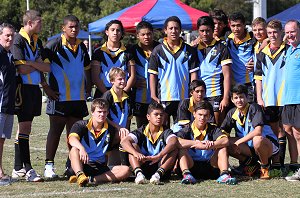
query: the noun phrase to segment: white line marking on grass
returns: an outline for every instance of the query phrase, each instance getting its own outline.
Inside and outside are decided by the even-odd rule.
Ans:
[[[130,188],[100,188],[98,189],[84,189],[81,191],[68,191],[56,192],[32,193],[17,195],[8,195],[0,196],[1,197],[6,197],[4,198],[11,197],[15,197],[19,198],[26,197],[41,197],[41,196],[45,197],[57,195],[73,195],[74,193],[78,194],[82,194],[98,192],[105,192],[118,191],[127,190]]]
[[[44,148],[30,147],[30,150],[39,151],[46,151],[46,149]],[[69,153],[67,149],[66,147],[66,150],[62,150],[62,149],[56,151],[62,153],[67,153],[65,154]],[[5,143],[4,147],[10,148],[14,148],[16,146],[12,145],[7,145],[9,144],[6,145]]]

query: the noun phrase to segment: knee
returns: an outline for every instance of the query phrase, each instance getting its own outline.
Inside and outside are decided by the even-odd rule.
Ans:
[[[228,147],[225,147],[218,149],[218,157],[223,156],[227,156],[228,155],[227,148]]]
[[[74,156],[80,155],[79,154],[79,149],[75,147],[72,147],[69,152],[70,159],[71,158]]]
[[[125,179],[128,178],[131,174],[131,172],[129,166],[122,165],[121,168],[121,170],[120,170],[123,174],[123,178],[121,179]]]
[[[264,139],[264,137],[260,136],[255,136],[253,139],[253,145],[255,150],[261,147],[263,143]]]

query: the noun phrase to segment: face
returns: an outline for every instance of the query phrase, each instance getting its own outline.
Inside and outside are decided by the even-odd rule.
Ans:
[[[63,27],[63,31],[66,37],[69,38],[76,38],[79,33],[80,27],[78,23],[74,21],[68,21],[67,24],[66,23]]]
[[[106,119],[109,112],[108,113],[108,109],[104,108],[100,108],[97,106],[94,111],[94,112],[91,113],[92,115],[93,120],[99,123],[103,123]]]
[[[281,42],[282,40],[282,31],[276,28],[271,28],[267,27],[267,34],[271,44],[273,44],[277,42]]]
[[[195,90],[193,90],[191,94],[193,98],[194,102],[198,103],[202,101],[205,96],[205,88],[202,86],[198,86],[200,87],[196,87]]]
[[[260,42],[262,42],[267,36],[266,29],[263,24],[256,24],[256,25],[252,27],[253,34],[256,39]]]
[[[167,35],[167,39],[171,41],[177,41],[180,37],[181,30],[179,25],[178,23],[173,21],[169,21],[167,25],[167,28],[164,30],[166,35]]]
[[[120,89],[124,89],[126,87],[126,83],[125,76],[121,75],[122,74],[118,74],[114,77],[116,78],[111,82],[113,86],[114,86]]]
[[[39,33],[41,31],[42,25],[42,21],[41,17],[37,17],[34,21],[30,21],[29,24],[31,28],[34,33]]]
[[[234,93],[233,92],[232,101],[237,108],[239,109],[243,109],[246,105],[248,103],[247,98],[245,94],[238,94]]]
[[[4,27],[3,32],[0,36],[0,44],[3,45],[1,46],[7,50],[9,50],[9,49],[11,46],[13,42],[14,34],[13,30],[9,28],[5,28]]]
[[[210,111],[205,109],[198,109],[197,111],[193,113],[195,120],[195,124],[196,122],[197,127],[204,127],[207,123],[210,117]]]
[[[153,110],[150,114],[147,114],[147,120],[152,124],[155,126],[162,126],[164,117],[164,113],[160,110],[158,109]]]
[[[140,43],[143,45],[147,46],[152,45],[153,41],[153,32],[149,29],[147,28],[143,28],[142,30],[141,28],[137,34],[137,37]]]
[[[242,23],[241,20],[238,20],[234,21],[230,21],[230,27],[233,34],[238,38],[242,37],[245,33],[246,29],[245,31],[245,24]]]
[[[220,37],[222,36],[224,28],[226,27],[226,24],[222,21],[217,19],[213,19],[214,23],[214,35]]]
[[[300,41],[300,31],[295,22],[290,22],[285,25],[285,32],[287,40],[291,45],[296,46],[297,46]]]
[[[108,40],[114,42],[119,42],[121,39],[122,35],[121,26],[118,24],[112,24],[108,29],[107,31],[106,29],[106,35],[108,36]]]
[[[211,42],[213,39],[213,30],[210,26],[202,25],[198,28],[199,35],[202,41],[207,44],[211,43]]]

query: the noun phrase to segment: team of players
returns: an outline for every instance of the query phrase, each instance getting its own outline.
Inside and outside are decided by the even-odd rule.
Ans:
[[[210,17],[200,17],[197,24],[199,35],[194,48],[184,42],[180,37],[181,23],[178,17],[170,17],[165,21],[164,28],[166,36],[161,44],[153,42],[153,29],[150,23],[140,22],[136,27],[138,43],[128,49],[120,42],[124,34],[124,29],[120,21],[114,20],[107,24],[105,30],[107,41],[93,53],[91,64],[85,47],[76,37],[79,30],[79,20],[71,14],[63,19],[62,37],[48,43],[44,50],[36,35],[40,30],[41,17],[38,12],[30,10],[24,16],[24,27],[16,37],[12,50],[21,82],[17,89],[17,98],[19,102],[18,120],[19,124],[15,147],[15,165],[12,175],[15,178],[26,176],[27,181],[42,181],[41,177],[35,172],[30,163],[29,138],[33,117],[40,115],[40,107],[38,83],[42,85],[49,98],[47,106],[47,113],[50,119],[50,127],[46,147],[45,178],[57,177],[54,171],[54,159],[61,133],[66,125],[70,153],[67,165],[70,182],[77,182],[81,187],[90,182],[120,181],[128,177],[130,173],[126,156],[129,155],[129,162],[136,176],[135,182],[139,184],[146,183],[148,178],[153,183],[158,184],[173,172],[183,176],[183,184],[194,184],[197,179],[216,178],[218,183],[236,184],[237,180],[229,172],[228,155],[239,159],[240,165],[233,169],[231,173],[253,175],[260,166],[260,179],[266,179],[281,175],[285,150],[285,135],[281,124],[280,107],[284,106],[282,122],[288,136],[291,159],[291,170],[296,171],[298,154],[297,149],[299,130],[299,100],[296,91],[290,94],[296,87],[286,75],[295,76],[294,82],[298,82],[293,70],[286,69],[285,64],[294,64],[297,72],[299,55],[297,49],[299,42],[299,22],[290,20],[284,28],[291,48],[282,41],[282,27],[279,21],[274,20],[267,23],[262,19],[258,19],[253,22],[253,34],[246,31],[244,15],[237,13],[232,14],[228,20],[222,10],[215,10]],[[91,79],[97,88],[91,108],[92,116],[89,121],[79,121],[88,114],[85,99],[91,92]],[[136,116],[138,129],[127,134],[132,113]],[[113,168],[106,165],[106,152],[120,150],[108,156],[109,163]],[[294,180],[300,178],[297,172],[286,180]],[[175,123],[171,131],[169,118],[171,114]],[[48,84],[44,78],[42,72],[49,72]],[[231,33],[226,32],[226,25],[229,20]],[[228,137],[234,127],[236,137]],[[233,109],[228,112],[231,100]]]

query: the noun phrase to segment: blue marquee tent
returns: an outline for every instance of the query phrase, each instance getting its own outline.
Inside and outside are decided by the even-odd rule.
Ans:
[[[82,30],[80,30],[78,36],[76,37],[82,40],[88,40],[89,38],[89,32]],[[100,36],[91,34],[91,40],[102,40],[102,37]],[[58,33],[60,34],[57,34],[53,36],[48,38],[48,41],[61,36],[62,33]]]
[[[287,21],[291,19],[294,19],[300,21],[300,3],[297,4],[287,9],[282,12],[279,13],[269,18],[268,19],[267,21],[271,21],[270,20],[275,19],[279,20],[283,23],[281,24],[286,24]]]

